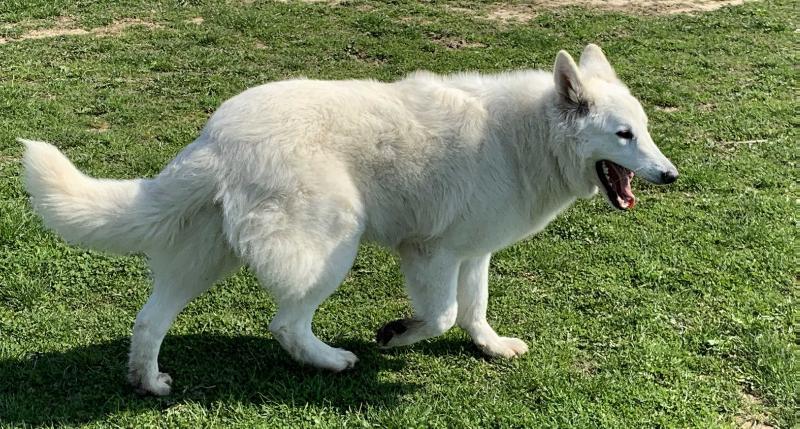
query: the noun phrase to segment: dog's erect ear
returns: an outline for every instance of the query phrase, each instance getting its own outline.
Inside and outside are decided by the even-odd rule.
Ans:
[[[608,81],[613,81],[617,80],[615,72],[602,51],[600,47],[594,44],[588,44],[583,51],[580,60],[580,68],[584,75],[595,77]]]
[[[588,113],[589,105],[589,101],[583,84],[581,78],[581,73],[570,54],[563,50],[557,54],[554,70],[554,76],[555,88],[558,95],[558,105],[567,113],[582,115]]]

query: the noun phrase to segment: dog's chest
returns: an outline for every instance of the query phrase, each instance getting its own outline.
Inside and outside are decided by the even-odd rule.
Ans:
[[[560,213],[569,207],[575,201],[574,197],[561,201],[541,201],[530,204],[520,204],[516,206],[507,206],[494,209],[488,207],[484,212],[465,217],[460,221],[453,224],[447,231],[443,239],[450,246],[469,256],[477,256],[498,251],[541,231]]]

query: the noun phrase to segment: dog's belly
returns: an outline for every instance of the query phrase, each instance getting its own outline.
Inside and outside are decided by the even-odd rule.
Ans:
[[[495,213],[493,216],[475,217],[468,218],[453,225],[443,237],[442,245],[447,247],[466,257],[476,257],[495,252],[531,236],[541,231],[562,211],[571,204],[574,199],[557,205],[543,206],[531,212],[513,209]]]
[[[404,244],[415,243],[445,248],[467,258],[477,257],[500,250],[541,231],[561,212],[574,202],[575,198],[569,198],[562,201],[543,202],[531,208],[523,201],[508,202],[486,201],[472,204],[472,210],[461,206],[457,211],[453,201],[431,199],[427,201],[430,205],[421,210],[407,205],[394,205],[390,207],[367,207],[367,219],[363,239],[394,249]]]

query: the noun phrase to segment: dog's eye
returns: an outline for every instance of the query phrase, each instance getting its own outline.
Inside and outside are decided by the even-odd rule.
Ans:
[[[629,130],[623,130],[616,132],[617,136],[623,139],[629,140],[633,139],[633,133]]]

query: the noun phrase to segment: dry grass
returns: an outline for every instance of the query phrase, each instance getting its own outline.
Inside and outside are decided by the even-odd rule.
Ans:
[[[119,34],[131,27],[157,28],[161,28],[160,24],[135,18],[123,18],[115,21],[105,26],[92,28],[88,30],[77,26],[73,18],[67,16],[63,16],[56,19],[53,26],[28,30],[18,37],[14,38],[0,38],[0,44],[3,44],[34,39],[43,39],[67,36],[82,36],[91,35],[97,37],[105,37]]]
[[[485,12],[484,17],[494,21],[509,22],[526,22],[537,16],[541,11],[561,8],[571,6],[578,6],[593,9],[631,13],[644,15],[693,13],[713,11],[722,7],[742,4],[745,0],[649,0],[637,1],[615,0],[536,0],[518,4],[496,3]],[[460,9],[465,12],[469,9]]]

